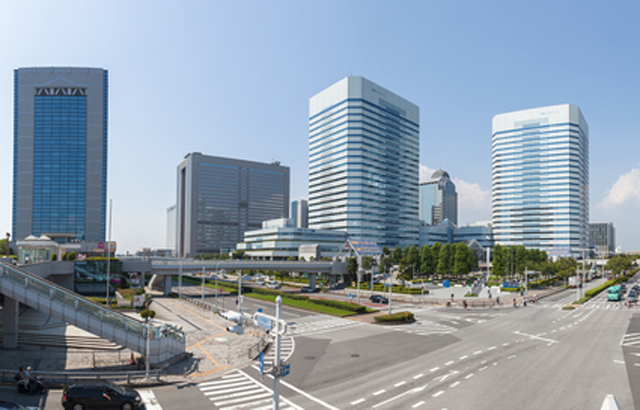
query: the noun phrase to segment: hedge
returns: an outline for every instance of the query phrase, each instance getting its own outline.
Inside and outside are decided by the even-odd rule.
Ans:
[[[405,312],[400,312],[389,315],[385,315],[377,316],[374,318],[377,323],[409,323],[415,321],[414,316],[412,312],[403,311]]]

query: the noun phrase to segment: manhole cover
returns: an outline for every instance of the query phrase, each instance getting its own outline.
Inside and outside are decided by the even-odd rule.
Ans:
[[[316,357],[312,356],[306,356],[305,359],[308,360],[316,360]]]
[[[358,354],[352,354],[351,357],[353,358],[357,358],[361,356]]]

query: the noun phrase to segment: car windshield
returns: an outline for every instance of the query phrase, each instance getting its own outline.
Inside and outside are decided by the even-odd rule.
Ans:
[[[110,382],[107,382],[107,385],[112,389],[118,393],[120,394],[124,394],[124,392],[125,392],[123,387],[116,385]]]

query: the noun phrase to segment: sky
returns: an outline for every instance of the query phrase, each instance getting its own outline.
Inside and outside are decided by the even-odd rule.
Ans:
[[[118,252],[134,252],[143,247],[164,248],[166,244],[166,209],[176,202],[176,167],[189,152],[265,162],[279,161],[291,169],[291,200],[308,196],[308,99],[348,75],[362,75],[419,106],[421,179],[427,179],[434,170],[445,169],[459,188],[459,225],[491,220],[491,120],[495,114],[568,102],[580,107],[590,127],[590,221],[615,223],[618,244],[625,251],[640,250],[640,2],[634,1],[425,1],[277,1],[26,1],[0,3],[0,174],[0,230],[11,231],[13,119],[13,70],[19,67],[48,66],[99,67],[109,69],[109,132],[108,197],[113,200],[112,239],[118,242]]]

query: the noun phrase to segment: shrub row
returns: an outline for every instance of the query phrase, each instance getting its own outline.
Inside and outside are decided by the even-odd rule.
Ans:
[[[378,323],[407,323],[415,321],[413,313],[405,311],[404,312],[400,312],[389,315],[376,316],[374,320]]]
[[[308,298],[312,303],[337,308],[354,312],[359,314],[367,312],[367,307],[363,306],[353,303],[330,299],[322,299]]]

